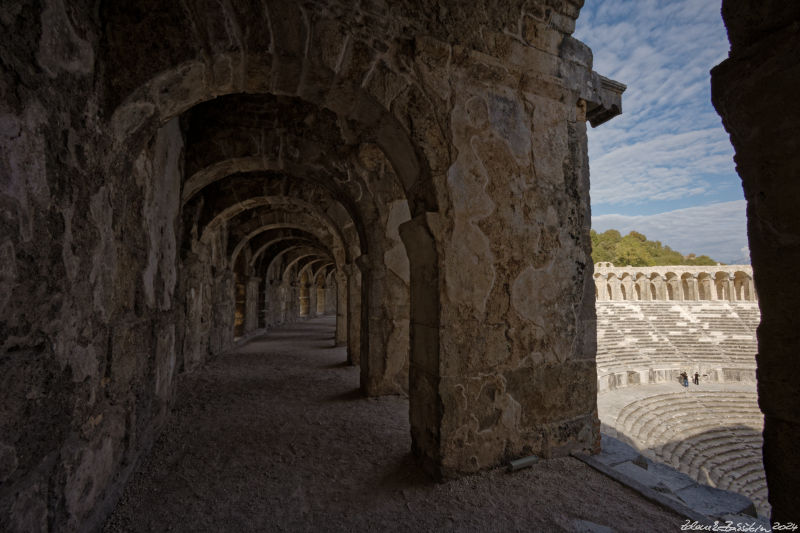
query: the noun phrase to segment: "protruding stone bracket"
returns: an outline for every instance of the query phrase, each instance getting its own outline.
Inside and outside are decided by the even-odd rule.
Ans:
[[[590,86],[586,88],[591,92],[584,97],[587,103],[586,116],[592,127],[596,127],[621,114],[622,110],[621,102],[622,98],[622,94],[628,86],[605,77],[592,71]]]

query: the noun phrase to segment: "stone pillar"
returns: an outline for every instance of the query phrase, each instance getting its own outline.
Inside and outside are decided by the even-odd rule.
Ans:
[[[255,330],[259,327],[259,290],[261,278],[256,277],[248,277],[246,283],[246,293],[244,325],[244,333],[248,333]]]
[[[596,301],[607,301],[608,299],[607,291],[606,287],[607,283],[607,275],[600,275],[595,277]]]
[[[326,311],[328,289],[324,280],[322,280],[317,282],[316,287],[316,299],[315,314],[318,316],[324,315]]]
[[[719,299],[717,292],[716,277],[709,277],[704,280],[706,288],[707,288],[706,293],[708,296],[708,300],[715,301]]]
[[[691,296],[689,299],[693,301],[699,300],[699,280],[697,274],[692,274],[690,278],[687,280]]]
[[[361,332],[362,284],[361,271],[353,264],[348,264],[343,267],[347,276],[347,327],[348,331],[347,336],[347,348],[348,362],[353,365],[359,365],[361,356]]]
[[[757,301],[757,298],[754,283],[752,278],[748,278],[746,281],[748,291],[747,294],[747,300],[750,301]]]
[[[656,287],[657,299],[660,301],[664,301],[668,300],[667,289],[666,285],[668,284],[666,277],[660,274],[656,279],[657,283],[656,282]]]
[[[233,335],[235,338],[243,335],[245,331],[245,324],[247,301],[247,284],[242,275],[234,274],[234,312]]]
[[[559,99],[537,98],[528,103],[521,92],[502,89],[494,77],[488,86],[473,74],[484,68],[496,73],[496,67],[470,64],[481,60],[480,56],[459,59],[471,68],[459,75],[457,66],[450,74],[454,109],[450,115],[454,159],[442,180],[453,206],[446,215],[425,213],[404,224],[401,231],[411,266],[412,348],[410,394],[410,416],[414,449],[428,469],[445,476],[492,467],[511,457],[535,454],[545,458],[598,449],[595,294],[591,257],[588,162],[586,152],[585,102],[565,94]],[[514,50],[534,63],[538,51]],[[504,46],[515,47],[514,40],[502,38]],[[547,139],[551,134],[565,142],[553,143]]]
[[[258,300],[258,327],[265,328],[268,326],[269,314],[268,285],[269,283],[266,277],[262,278],[262,282],[259,286],[259,291],[257,296]]]
[[[733,274],[729,274],[727,280],[725,281],[725,285],[727,293],[727,299],[730,301],[735,301],[737,300],[735,292],[735,280]]]
[[[610,284],[611,290],[611,296],[610,301],[617,301],[621,300],[620,282],[619,278],[615,276],[613,277],[609,276],[608,281],[609,286]]]
[[[291,315],[294,309],[290,300],[293,295],[293,289],[290,283],[286,280],[282,280],[278,288],[279,298],[279,323],[284,324],[295,320]]]
[[[384,253],[379,243],[372,243],[370,256],[363,255],[355,260],[362,274],[362,287],[367,289],[367,298],[362,300],[366,312],[362,314],[368,322],[368,329],[362,328],[362,344],[360,364],[361,375],[360,384],[362,391],[369,396],[406,393],[408,389],[409,334],[408,313],[409,287],[395,272],[404,270],[395,264],[386,262],[390,254]],[[396,243],[402,253],[402,261],[407,265],[402,243]]]
[[[631,296],[630,300],[650,300],[649,288],[650,282],[644,278],[640,278],[633,281],[632,286]]]
[[[336,329],[335,340],[336,346],[340,346],[348,344],[348,278],[343,269],[337,269],[335,273],[336,307]]]
[[[306,314],[307,318],[312,318],[316,316],[317,302],[317,289],[315,281],[313,279],[309,279],[305,284],[308,301],[308,306]]]
[[[800,164],[800,123],[796,103],[800,64],[800,3],[756,0],[723,0],[722,12],[732,47],[728,58],[712,70],[712,102],[721,116],[735,150],[736,168],[741,178],[747,205],[749,244],[754,277],[761,310],[761,321],[758,331],[757,367],[759,404],[765,415],[763,456],[773,520],[785,523],[797,520],[800,503],[800,458],[797,444],[800,440],[800,366],[796,363],[800,349],[800,277],[790,275],[800,263],[800,212],[797,200],[800,196],[800,180],[796,177]]]

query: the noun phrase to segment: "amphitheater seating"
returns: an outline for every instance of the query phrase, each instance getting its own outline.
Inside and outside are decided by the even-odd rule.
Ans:
[[[625,385],[625,378],[616,378],[627,373],[638,373],[637,382],[674,379],[680,371],[700,371],[705,380],[724,381],[726,376],[751,379],[755,378],[755,355],[757,348],[755,333],[760,319],[758,304],[753,302],[706,301],[627,301],[623,302],[596,302],[598,347],[597,354],[598,380],[601,391]]]
[[[755,393],[694,390],[648,397],[634,402],[621,409],[615,423],[618,438],[637,448],[651,459],[668,464],[692,477],[699,482],[740,493],[750,498],[763,515],[769,516],[766,484],[761,455],[763,419]]]

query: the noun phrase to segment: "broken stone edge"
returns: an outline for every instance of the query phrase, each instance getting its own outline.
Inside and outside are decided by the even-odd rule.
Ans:
[[[572,456],[605,475],[637,492],[646,499],[654,503],[670,510],[684,517],[702,524],[709,524],[714,522],[710,518],[676,501],[661,494],[628,476],[621,473],[597,460],[594,457],[581,453],[572,452]]]

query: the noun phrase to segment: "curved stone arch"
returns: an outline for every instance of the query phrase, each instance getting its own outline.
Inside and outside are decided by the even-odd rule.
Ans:
[[[650,300],[662,300],[666,299],[666,294],[663,273],[659,271],[651,271],[648,275],[649,284],[648,285],[648,295]]]
[[[665,285],[666,291],[665,295],[667,300],[682,300],[681,295],[680,279],[676,273],[672,271],[668,271],[665,275]]]
[[[648,275],[642,272],[632,274],[633,284],[633,291],[631,291],[631,299],[638,300],[647,300],[651,299],[649,295],[649,279]]]
[[[407,319],[408,301],[398,297],[398,289],[408,291],[408,263],[407,250],[398,236],[397,225],[408,219],[408,208],[407,201],[395,178],[386,179],[385,173],[390,172],[392,167],[379,147],[370,143],[362,143],[346,173],[341,176],[328,173],[315,168],[296,165],[292,167],[292,179],[297,181],[297,176],[301,176],[312,184],[330,191],[330,196],[339,201],[352,219],[361,238],[360,250],[351,252],[351,257],[367,256],[369,270],[382,285],[384,290],[375,292],[375,298],[369,298],[369,312],[376,316],[394,317],[391,323],[372,322],[374,327],[370,332],[373,348],[369,352],[374,359],[379,360],[383,355],[381,347],[389,344],[388,335],[396,335],[391,344],[395,347],[391,357],[397,359],[402,350],[396,336]],[[240,142],[245,148],[234,142],[231,150],[223,146],[220,150],[226,154],[241,155],[241,149],[253,151],[252,143]],[[260,155],[248,158],[246,170],[265,166],[265,157]],[[292,150],[284,147],[286,137],[282,136],[279,168],[288,168],[285,152]],[[233,170],[243,170],[234,164],[223,164],[217,169],[219,174]],[[361,213],[364,219],[379,222],[368,225],[378,230],[365,232]],[[233,176],[218,176],[204,175],[203,179],[211,185],[214,179]],[[375,379],[364,379],[376,391],[381,391]],[[370,374],[369,359],[361,363],[364,374]],[[266,153],[263,139],[255,134],[262,146],[255,149],[262,154]],[[341,192],[349,183],[356,185],[349,195]],[[374,368],[402,369],[402,365],[381,366],[377,363]],[[390,300],[381,299],[379,295],[391,292],[396,296]],[[194,192],[201,183],[196,182],[188,188]],[[337,154],[336,146],[331,146],[329,152]],[[347,202],[356,192],[358,200]],[[398,279],[390,275],[384,275],[383,271],[394,273]],[[236,196],[246,196],[236,188]],[[338,227],[346,227],[348,223],[342,222]],[[206,158],[203,163],[207,163],[212,159]],[[183,199],[191,197],[187,193]],[[367,250],[375,250],[373,255]]]
[[[268,271],[277,260],[291,254],[291,258],[286,258],[286,263],[283,267],[281,273],[281,278],[287,281],[287,276],[291,274],[293,267],[297,266],[301,260],[311,257],[315,258],[320,257],[325,258],[318,249],[311,247],[292,247],[282,251],[275,256],[267,267]],[[299,266],[296,273],[299,276],[305,269]]]
[[[279,243],[287,242],[288,241],[294,244],[302,244],[311,245],[316,244],[324,250],[331,258],[334,255],[321,243],[310,234],[308,239],[298,235],[277,236],[269,240],[253,251],[250,261],[250,266],[255,266],[260,260],[262,255],[266,255],[266,251]]]
[[[190,43],[168,41],[159,45],[163,48],[181,48],[180,52],[159,54],[169,60],[156,64],[153,75],[147,74],[118,87],[121,104],[109,106],[107,115],[113,140],[107,165],[124,175],[132,162],[131,153],[138,153],[157,128],[199,103],[224,95],[236,93],[272,94],[296,97],[335,112],[348,137],[357,143],[372,142],[381,148],[396,175],[411,214],[423,224],[437,216],[440,201],[448,201],[449,192],[444,179],[450,155],[446,150],[437,158],[434,153],[425,153],[415,141],[427,133],[422,123],[441,128],[440,122],[429,117],[438,108],[416,80],[416,70],[403,67],[399,73],[388,56],[408,47],[389,38],[389,55],[372,49],[370,41],[349,37],[337,43],[327,42],[327,32],[315,33],[316,25],[307,27],[308,21],[294,3],[279,4],[276,9],[286,10],[286,24],[273,28],[265,46],[239,49],[239,35],[231,35],[220,46],[194,42],[200,37],[192,37]],[[425,290],[412,291],[420,305],[411,304],[412,309],[439,309],[439,282],[437,241],[413,231],[407,233],[421,238],[403,239],[412,272],[416,263],[431,276],[414,278],[425,285]],[[424,335],[427,343],[438,346],[440,317],[429,317],[426,310],[422,319],[410,321],[415,325],[436,326]],[[393,75],[413,106],[390,106],[398,93],[387,90]],[[439,140],[427,143],[432,150],[448,144],[446,132],[439,131]],[[111,34],[124,34],[126,19],[122,18],[122,31],[116,31],[117,20],[110,16]],[[445,239],[440,220],[437,227],[425,231],[439,239]],[[428,157],[436,160],[437,180],[432,179]],[[139,60],[133,72],[146,72],[147,64]],[[220,20],[237,20],[236,14],[227,14]],[[354,49],[355,44],[366,44],[366,52]],[[409,114],[398,119],[390,110]],[[265,54],[251,53],[246,50],[270,50]],[[292,27],[291,38],[283,31]],[[194,50],[204,50],[201,59]],[[349,259],[357,255],[346,250]],[[192,35],[212,35],[201,31]],[[308,38],[294,39],[299,34]],[[112,55],[118,48],[110,47]]]
[[[656,282],[652,280],[649,284],[649,299],[652,300],[658,300],[659,298],[659,288]]]
[[[368,212],[364,213],[365,209],[364,205],[366,196],[364,192],[366,185],[356,185],[358,194],[344,192],[336,188],[332,182],[342,183],[347,179],[345,175],[341,180],[331,176],[328,180],[313,176],[315,175],[302,165],[287,164],[283,157],[275,161],[255,156],[246,158],[224,160],[215,164],[213,168],[202,169],[207,173],[206,177],[207,183],[192,185],[200,187],[189,195],[184,195],[182,201],[185,206],[196,196],[202,193],[204,189],[222,180],[261,173],[272,173],[279,174],[292,181],[298,181],[305,182],[329,193],[330,200],[340,204],[350,217],[358,233],[361,248],[366,254],[368,249],[368,242],[365,235],[364,220],[372,215],[375,210],[374,202],[370,201]],[[360,198],[354,202],[353,198]]]
[[[318,250],[323,255],[333,261],[333,257],[328,248],[316,240],[304,239],[284,239],[282,240],[274,241],[270,247],[262,253],[254,269],[257,272],[267,273],[272,262],[278,255],[290,250],[300,248],[305,248]]]
[[[680,277],[682,299],[688,301],[694,301],[699,299],[698,292],[698,287],[696,275],[687,272],[682,274]]]
[[[237,198],[245,198],[249,193],[262,194],[268,192],[285,194],[284,188],[298,195],[325,197],[328,203],[337,203],[348,215],[357,231],[362,253],[368,253],[368,241],[365,234],[365,221],[377,219],[376,202],[365,183],[356,177],[357,173],[336,169],[321,168],[303,163],[295,163],[282,153],[270,157],[261,155],[244,158],[234,158],[224,159],[201,169],[196,174],[203,174],[203,183],[193,182],[191,177],[185,184],[182,204],[190,209],[193,205],[205,206],[199,198],[209,195],[218,202],[218,193],[232,195]],[[226,185],[229,181],[228,189],[233,188],[234,192],[226,191]]]
[[[320,263],[317,267],[313,274],[315,279],[321,276],[325,279],[326,286],[329,282],[329,278],[331,273],[335,271],[335,264],[331,261]]]
[[[634,292],[633,285],[633,276],[628,272],[624,272],[620,278],[620,284],[619,286],[621,298],[623,300],[632,300]]]
[[[733,300],[732,292],[733,285],[732,280],[733,274],[723,271],[716,271],[713,277],[714,288],[713,291],[716,300]]]
[[[714,300],[715,289],[713,276],[707,272],[700,272],[697,276],[698,300]]]
[[[320,256],[316,256],[316,258],[308,262],[301,267],[299,273],[308,271],[310,277],[313,283],[317,282],[316,281],[317,277],[313,268],[314,265],[320,262],[330,261],[330,257]]]
[[[349,260],[353,250],[358,251],[357,243],[347,240],[340,227],[326,214],[321,213],[310,204],[285,197],[263,197],[253,199],[228,209],[217,217],[216,227],[227,222],[228,231],[232,232],[244,227],[244,221],[236,221],[233,217],[244,218],[250,216],[246,229],[256,230],[250,226],[259,222],[252,222],[253,217],[264,219],[262,226],[265,230],[280,227],[292,227],[296,229],[305,230],[315,227],[322,227],[335,237],[335,241],[341,246],[344,253],[344,260]],[[247,241],[241,239],[232,250],[229,242],[229,255],[233,260]],[[210,233],[213,227],[210,223],[203,235]]]
[[[741,271],[737,271],[733,273],[734,281],[734,292],[736,300],[749,301],[755,300],[754,287],[752,276],[745,272]]]
[[[263,205],[291,205],[316,214],[338,229],[346,237],[345,242],[354,243],[351,253],[355,256],[365,253],[368,245],[364,233],[364,225],[354,207],[345,205],[326,188],[314,182],[278,174],[235,174],[206,187],[186,208],[197,222],[197,231],[202,237],[207,228],[213,229],[242,211]]]
[[[311,260],[305,267],[309,270],[311,277],[312,291],[314,291],[315,303],[313,310],[317,316],[325,314],[329,307],[328,300],[329,296],[333,301],[337,300],[335,293],[331,294],[327,276],[325,265],[332,265],[332,262],[328,259]]]
[[[607,276],[607,284],[608,299],[613,301],[621,299],[620,280],[618,276],[614,273],[608,273]]]
[[[312,279],[309,272],[304,267],[307,262],[312,261],[320,256],[320,250],[313,246],[292,246],[285,249],[274,256],[267,267],[266,272],[268,276],[274,265],[281,268],[279,275],[281,289],[293,288],[296,299],[298,316],[305,317],[310,316],[311,305],[316,295],[311,292]]]
[[[398,119],[358,83],[347,83],[322,65],[303,64],[308,71],[316,73],[305,78],[324,85],[313,87],[305,84],[298,78],[295,83],[284,85],[275,80],[280,77],[280,63],[264,62],[262,56],[244,52],[235,55],[217,54],[201,59],[189,59],[158,73],[135,88],[112,112],[109,127],[113,137],[112,153],[117,157],[108,163],[115,168],[128,168],[132,162],[130,154],[138,154],[159,127],[198,104],[221,96],[239,93],[285,95],[295,97],[335,112],[342,122],[359,126],[355,131],[348,130],[356,142],[373,142],[381,147],[392,165],[414,215],[437,210],[438,202],[434,182],[430,177],[427,163]],[[218,64],[228,71],[226,76],[209,75]]]
[[[349,241],[344,235],[344,228],[340,227],[327,213],[323,213],[314,205],[308,202],[291,197],[283,196],[263,196],[259,197],[252,197],[228,207],[215,215],[214,219],[205,226],[201,240],[205,234],[218,228],[243,212],[266,206],[276,211],[283,211],[287,208],[296,208],[312,215],[338,235],[343,243],[353,242],[352,237]]]
[[[290,259],[286,259],[286,264],[281,267],[277,277],[283,284],[291,281],[288,276],[291,274],[292,269],[296,264],[298,258],[321,255],[323,252],[316,247],[300,245],[301,246],[288,246],[280,250],[270,258],[265,266],[264,272],[268,274],[288,254],[294,254]]]
[[[235,261],[238,255],[251,239],[264,232],[276,229],[292,229],[309,232],[328,247],[338,265],[345,265],[348,261],[347,247],[339,234],[331,231],[325,227],[316,219],[305,213],[293,213],[287,214],[276,210],[251,219],[245,223],[239,224],[234,228],[239,238],[230,251],[231,262]]]

